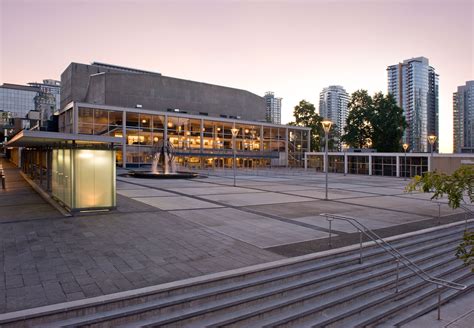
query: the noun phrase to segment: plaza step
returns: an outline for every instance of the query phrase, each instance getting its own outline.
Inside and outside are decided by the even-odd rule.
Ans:
[[[194,327],[217,326],[256,327],[265,326],[344,326],[348,324],[364,326],[407,323],[432,308],[437,299],[436,287],[424,281],[400,264],[399,292],[395,293],[396,264],[393,257],[371,243],[365,243],[363,250],[363,263],[359,263],[359,245],[317,254],[312,254],[265,264],[153,287],[35,309],[0,316],[0,327],[16,326],[67,327],[88,326],[92,327],[125,326],[133,327],[172,326]],[[473,275],[454,255],[461,238],[466,225],[459,223],[392,238],[390,243],[431,275],[465,283],[470,291],[474,287]],[[466,291],[445,290],[442,299],[447,301]]]

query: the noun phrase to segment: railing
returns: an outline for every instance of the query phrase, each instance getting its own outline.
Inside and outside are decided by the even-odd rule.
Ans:
[[[460,208],[464,210],[465,214],[465,231],[467,231],[468,221],[468,216],[474,217],[474,211],[470,209],[470,208],[465,205],[461,204],[460,207]]]
[[[359,233],[360,252],[359,259],[359,263],[362,264],[362,240],[363,234],[373,241],[378,246],[393,257],[395,258],[397,264],[396,281],[396,288],[395,292],[398,293],[399,289],[399,266],[400,262],[408,269],[420,278],[426,282],[434,284],[437,286],[438,294],[438,320],[440,320],[441,292],[440,287],[441,286],[452,289],[459,290],[463,290],[467,288],[467,286],[454,282],[431,276],[431,275],[421,268],[415,263],[400,252],[373,231],[354,218],[350,217],[326,213],[322,213],[321,216],[325,216],[329,223],[329,247],[331,247],[332,228],[331,224],[333,220],[338,220],[347,222],[357,229]],[[466,230],[467,228],[467,220],[466,222]]]

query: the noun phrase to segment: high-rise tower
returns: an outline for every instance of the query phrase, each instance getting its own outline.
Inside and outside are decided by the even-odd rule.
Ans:
[[[345,127],[348,114],[349,95],[343,87],[334,85],[335,86],[330,86],[323,89],[320,94],[319,109],[319,113],[322,118],[328,119],[333,122],[338,137],[342,135]]]
[[[394,95],[398,104],[403,110],[408,126],[404,135],[404,142],[408,143],[412,152],[428,152],[430,148],[428,140],[428,135],[435,135],[439,138],[438,121],[438,75],[433,67],[429,65],[428,59],[424,57],[419,57],[406,60],[401,63],[387,67],[388,83],[388,92]]]
[[[457,153],[462,152],[474,152],[474,80],[472,81],[467,81],[466,85],[458,87],[457,91],[453,95],[453,152]]]
[[[272,92],[266,92],[264,97],[266,105],[266,121],[272,123],[277,124],[281,124],[281,108],[282,98],[275,97],[274,93]]]

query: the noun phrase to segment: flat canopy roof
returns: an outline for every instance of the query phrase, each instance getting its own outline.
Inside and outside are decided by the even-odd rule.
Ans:
[[[6,147],[24,147],[47,146],[54,146],[63,143],[73,143],[81,145],[113,144],[123,144],[123,138],[107,136],[89,135],[76,134],[52,132],[24,130],[16,134],[11,140],[6,143]]]

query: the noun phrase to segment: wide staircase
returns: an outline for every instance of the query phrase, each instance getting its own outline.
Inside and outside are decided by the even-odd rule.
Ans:
[[[0,327],[20,326],[63,327],[89,326],[94,327],[259,327],[319,327],[323,326],[344,327],[401,326],[424,314],[437,309],[438,301],[442,304],[474,290],[474,275],[455,255],[465,229],[473,229],[474,221],[470,220],[388,239],[389,247],[380,242],[364,242],[361,255],[358,244],[341,250],[332,250],[318,254],[312,254],[280,261],[187,280],[181,282],[52,306],[18,312],[0,316]]]

